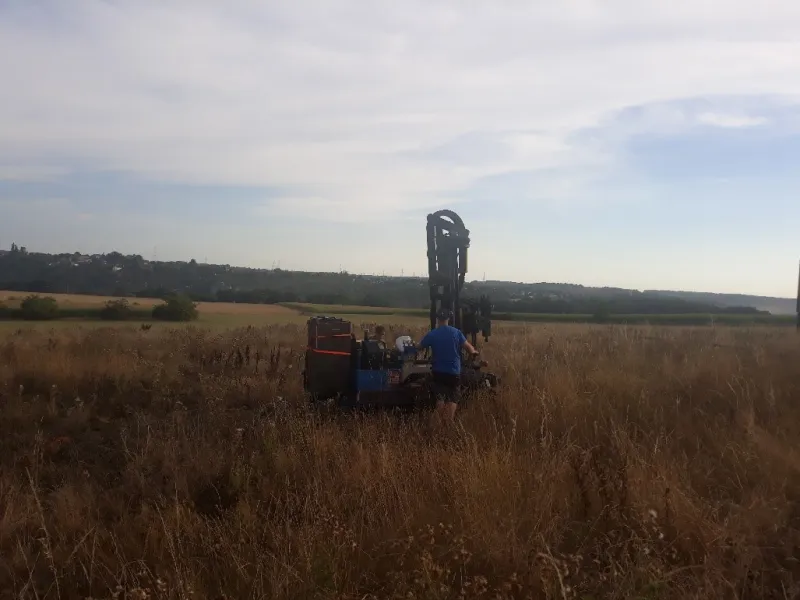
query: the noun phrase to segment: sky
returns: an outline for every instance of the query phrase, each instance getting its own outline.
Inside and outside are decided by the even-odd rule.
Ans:
[[[397,274],[426,274],[426,214],[444,208],[457,211],[471,231],[468,278],[795,296],[800,255],[800,3],[789,0],[596,1],[432,0],[164,1],[158,0],[0,0],[0,249],[16,243],[34,251],[95,253],[117,251],[163,260],[195,260],[243,266]]]

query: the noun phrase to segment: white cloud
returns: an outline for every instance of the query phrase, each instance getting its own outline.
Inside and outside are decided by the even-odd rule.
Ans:
[[[752,127],[765,124],[769,121],[763,117],[752,117],[744,115],[717,113],[703,113],[697,116],[698,123],[725,128],[741,128]]]
[[[125,3],[55,0],[49,3],[12,2],[0,10],[0,163],[33,165],[46,170],[59,163],[122,170],[173,181],[271,186],[288,190],[285,199],[266,203],[263,212],[297,215],[326,212],[354,220],[415,207],[425,208],[489,175],[518,170],[594,168],[614,166],[614,158],[604,146],[577,145],[569,136],[628,106],[659,103],[638,126],[668,132],[702,123],[728,127],[753,124],[762,116],[735,116],[707,107],[699,117],[668,106],[672,99],[735,94],[800,94],[800,4],[788,0],[762,3],[709,1],[646,3],[630,0],[539,3],[439,0],[435,2],[358,2],[354,0],[252,3],[243,1],[162,3],[152,0]],[[474,131],[493,151],[470,150],[456,140]],[[571,181],[550,181],[551,189],[573,189]]]
[[[51,166],[44,164],[0,164],[0,181],[44,181],[53,180],[69,172],[65,167]]]
[[[59,217],[74,212],[74,203],[67,198],[55,197],[43,197],[32,199],[22,199],[6,197],[0,197],[0,209],[10,213],[23,214],[27,217],[31,218],[45,214],[57,214]]]

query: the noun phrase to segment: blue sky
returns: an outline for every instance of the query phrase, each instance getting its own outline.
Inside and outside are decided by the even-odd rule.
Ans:
[[[132,252],[161,259],[198,259],[239,265],[397,274],[425,272],[425,214],[442,207],[457,210],[472,231],[471,277],[793,296],[800,256],[800,5],[789,1],[761,3],[703,1],[648,4],[625,0],[561,3],[417,1],[403,3],[305,0],[301,2],[140,2],[8,0],[0,3],[0,209],[0,248],[15,242],[41,251]]]

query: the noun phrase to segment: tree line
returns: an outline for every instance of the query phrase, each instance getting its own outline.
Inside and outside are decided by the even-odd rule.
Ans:
[[[38,294],[70,293],[133,298],[137,297],[166,298],[179,294],[197,302],[227,302],[273,304],[285,302],[401,308],[427,308],[429,304],[428,284],[426,278],[353,275],[346,272],[332,273],[243,268],[229,265],[201,264],[194,260],[186,262],[149,262],[139,255],[125,255],[115,252],[103,255],[57,254],[36,253],[14,246],[13,251],[0,253],[0,289]],[[588,288],[572,284],[525,284],[492,281],[465,283],[464,296],[490,294],[496,312],[563,314],[766,314],[752,307],[742,306],[723,306],[656,293],[614,288]]]

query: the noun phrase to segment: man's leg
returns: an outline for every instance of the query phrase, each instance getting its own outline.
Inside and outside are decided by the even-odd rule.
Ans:
[[[430,424],[432,428],[436,428],[440,426],[443,422],[444,418],[444,411],[445,403],[443,399],[437,397],[436,405],[434,410],[431,415]]]
[[[451,426],[454,422],[454,418],[457,408],[457,404],[451,401],[445,401],[441,399],[436,402],[436,407],[431,416],[430,424],[433,429],[437,429],[443,426]]]
[[[443,419],[449,424],[453,423],[458,406],[457,402],[452,401],[448,401],[444,403],[442,413]]]
[[[441,425],[444,420],[445,414],[445,402],[447,398],[447,391],[443,383],[443,378],[441,374],[434,372],[432,375],[431,387],[430,389],[432,398],[435,403],[435,408],[431,415],[430,422],[431,427],[435,428]]]
[[[458,406],[460,384],[458,377],[446,376],[440,376],[437,386],[437,412],[440,419],[449,425],[453,423]]]

